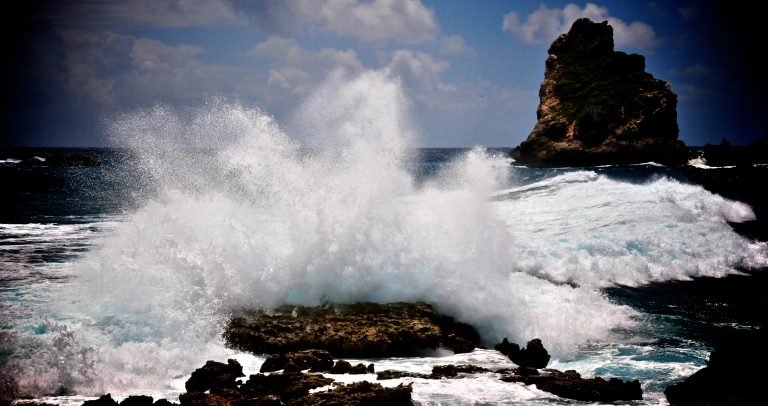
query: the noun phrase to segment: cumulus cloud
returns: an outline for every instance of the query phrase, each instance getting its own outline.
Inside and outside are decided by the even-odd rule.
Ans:
[[[451,35],[449,36],[442,36],[441,41],[440,53],[444,55],[450,55],[473,54],[476,52],[467,45],[462,35]]]
[[[384,68],[392,77],[400,78],[412,97],[434,107],[449,108],[452,103],[449,96],[457,91],[457,87],[442,80],[441,75],[449,69],[450,65],[448,61],[435,58],[431,55],[423,52],[406,49],[401,49],[393,52]]]
[[[653,28],[644,22],[638,21],[627,23],[620,19],[609,15],[608,9],[593,3],[588,3],[582,8],[575,4],[568,4],[562,9],[548,8],[544,4],[523,19],[517,12],[506,13],[503,17],[503,30],[511,33],[524,43],[539,44],[548,44],[561,34],[567,32],[575,20],[585,17],[595,21],[607,21],[613,27],[615,44],[620,47],[648,50],[656,47],[657,41]]]
[[[372,1],[352,0],[265,0],[256,2],[244,1],[234,1],[235,7],[239,12],[248,17],[253,24],[264,31],[284,34],[304,30],[328,32],[344,37],[349,37],[369,42],[386,41],[396,41],[409,44],[414,44],[432,40],[437,36],[438,25],[433,11],[422,4],[420,0],[376,0]]]
[[[231,79],[234,68],[202,63],[195,58],[203,52],[202,48],[188,45],[169,46],[152,39],[112,33],[99,33],[80,31],[66,31],[62,33],[65,50],[64,66],[70,91],[84,96],[89,100],[104,105],[118,104],[123,105],[134,105],[161,102],[183,102],[198,101],[206,95],[236,89],[235,82]]]
[[[362,71],[363,67],[355,51],[350,49],[344,50],[325,48],[316,51],[301,47],[295,39],[272,35],[247,52],[246,55],[256,58],[269,67],[267,84],[285,91],[304,96],[314,89],[321,80],[333,71],[340,70],[347,74],[355,74]]]

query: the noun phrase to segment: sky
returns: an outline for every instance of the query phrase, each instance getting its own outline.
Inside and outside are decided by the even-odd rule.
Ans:
[[[766,80],[756,59],[763,49],[762,16],[739,2],[713,1],[599,1],[387,0],[85,0],[15,2],[25,4],[4,7],[6,27],[3,37],[2,146],[111,146],[115,141],[107,136],[105,123],[120,114],[159,105],[182,109],[225,99],[260,108],[281,123],[287,122],[313,90],[331,74],[354,76],[368,70],[382,70],[401,83],[410,103],[412,116],[421,135],[418,144],[425,147],[514,147],[526,138],[536,122],[535,112],[549,44],[578,18],[586,17],[613,25],[616,50],[645,55],[647,72],[670,83],[678,98],[679,138],[689,145],[719,144],[724,137],[737,146],[765,137]]]

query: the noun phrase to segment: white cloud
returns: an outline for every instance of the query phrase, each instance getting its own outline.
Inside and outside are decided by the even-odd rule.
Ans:
[[[245,15],[259,28],[268,32],[287,33],[304,30],[328,32],[369,42],[390,41],[412,44],[433,40],[439,30],[433,11],[422,4],[420,0],[376,0],[372,1],[352,0],[266,0],[256,2],[234,1],[236,8]]]
[[[323,48],[316,51],[304,48],[294,39],[273,35],[263,42],[258,44],[245,54],[257,59],[269,68],[267,84],[305,97],[321,81],[333,71],[341,70],[347,74],[355,74],[362,71],[363,67],[355,51],[351,50],[340,50],[329,48]]]
[[[440,53],[446,55],[474,54],[476,52],[467,45],[462,35],[451,35],[449,36],[443,36],[441,39],[441,44]]]
[[[83,96],[88,100],[105,105],[135,105],[162,102],[185,103],[202,100],[206,94],[213,94],[236,89],[232,76],[234,69],[218,65],[204,64],[195,58],[204,51],[199,47],[187,45],[169,46],[152,39],[112,33],[98,33],[78,31],[66,31],[61,33],[65,49],[65,66],[70,91]]]
[[[519,13],[511,12],[503,16],[502,29],[513,34],[523,42],[534,44],[549,44],[559,35],[568,31],[573,23],[579,18],[585,17],[595,21],[607,21],[614,29],[614,41],[617,47],[624,47],[647,50],[654,48],[657,42],[654,30],[650,25],[640,21],[635,21],[627,23],[620,19],[610,16],[607,8],[593,3],[588,3],[582,8],[575,4],[568,4],[563,9],[549,8],[542,4],[537,10],[526,16],[523,22]]]
[[[456,92],[457,87],[442,80],[441,75],[449,69],[450,65],[448,61],[437,59],[426,53],[405,49],[393,51],[388,62],[384,68],[391,76],[400,78],[412,97],[434,107],[448,108],[451,102],[447,97]]]

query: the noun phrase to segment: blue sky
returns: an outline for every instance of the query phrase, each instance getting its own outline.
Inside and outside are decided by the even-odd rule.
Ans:
[[[159,104],[182,108],[202,105],[216,96],[258,106],[284,123],[297,107],[331,72],[340,71],[352,76],[365,70],[384,70],[402,82],[421,133],[421,146],[447,147],[486,146],[514,147],[527,137],[535,122],[535,113],[548,45],[578,17],[606,20],[614,27],[616,50],[645,54],[648,72],[670,82],[678,98],[679,137],[689,145],[719,143],[723,137],[742,145],[767,135],[762,123],[765,112],[765,80],[753,56],[761,51],[750,46],[763,41],[757,14],[731,1],[598,1],[594,3],[566,1],[300,0],[131,0],[97,1],[38,1],[9,12],[16,25],[2,39],[8,56],[3,68],[2,145],[49,146],[108,146],[103,129],[113,115]]]

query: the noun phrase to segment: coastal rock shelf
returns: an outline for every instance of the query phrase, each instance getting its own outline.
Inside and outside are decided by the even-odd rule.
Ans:
[[[234,316],[225,330],[225,336],[232,347],[267,356],[258,373],[246,377],[238,360],[229,359],[226,363],[210,360],[191,374],[185,385],[186,392],[178,395],[181,406],[224,405],[413,405],[412,386],[423,380],[461,379],[480,374],[514,385],[519,384],[532,385],[561,397],[586,401],[642,400],[642,391],[638,380],[624,382],[618,379],[583,378],[574,370],[563,371],[545,368],[551,358],[540,339],[531,339],[524,348],[505,339],[494,347],[519,367],[495,369],[469,364],[434,365],[430,374],[393,370],[376,371],[374,363],[353,363],[333,357],[382,358],[401,356],[417,356],[427,348],[448,347],[457,352],[471,352],[479,347],[480,337],[473,327],[436,312],[430,305],[424,303],[356,304],[337,304],[319,307],[283,306],[273,310],[248,310]],[[119,406],[162,406],[176,404],[164,399],[155,401],[149,396],[133,395],[121,401]],[[117,406],[118,402],[108,394],[85,402],[84,406]],[[337,381],[339,374],[361,375],[356,382],[344,383]],[[393,379],[402,380],[386,386],[376,382]]]
[[[544,79],[539,91],[540,101],[537,111],[538,121],[526,140],[511,152],[517,164],[532,166],[587,166],[609,164],[623,164],[653,161],[665,164],[681,164],[687,161],[687,152],[683,143],[679,141],[676,109],[677,97],[667,82],[655,78],[645,71],[645,58],[640,55],[614,51],[613,28],[606,22],[598,23],[583,18],[574,22],[569,32],[556,39],[548,50]]]
[[[327,351],[337,357],[369,358],[420,355],[424,350],[445,347],[456,353],[471,352],[479,343],[480,337],[473,327],[438,313],[429,305],[424,303],[394,303],[388,304],[361,303],[357,304],[337,304],[321,307],[283,306],[271,311],[257,310],[245,311],[234,316],[224,332],[224,337],[233,348],[257,354],[272,354],[314,349]]]

